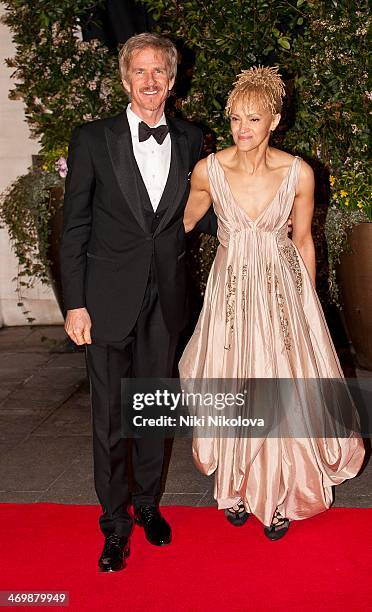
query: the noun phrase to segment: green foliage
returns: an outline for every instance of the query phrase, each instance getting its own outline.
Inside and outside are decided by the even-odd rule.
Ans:
[[[231,89],[235,76],[242,70],[255,65],[279,65],[285,78],[291,75],[291,49],[294,41],[301,31],[305,13],[306,2],[279,1],[275,2],[259,0],[252,2],[237,0],[216,0],[212,2],[204,0],[192,0],[184,2],[178,2],[174,0],[147,0],[146,4],[154,18],[158,20],[158,29],[174,39],[178,39],[195,52],[195,63],[191,87],[186,98],[178,101],[177,107],[190,119],[208,125],[216,134],[220,146],[230,144],[228,121],[223,113],[228,93]]]
[[[341,307],[339,300],[340,298],[336,272],[337,266],[340,262],[340,257],[343,252],[348,249],[348,238],[354,225],[369,221],[365,211],[361,210],[354,210],[346,211],[343,209],[335,207],[331,207],[328,212],[325,229],[327,239],[329,266],[329,286],[330,294],[334,303]]]
[[[84,42],[80,40],[78,27],[91,19],[92,9],[100,3],[89,0],[36,0],[32,3],[27,0],[8,0],[3,2],[7,11],[2,20],[11,28],[16,48],[15,57],[7,60],[8,66],[15,69],[13,74],[16,84],[9,97],[23,100],[28,123],[34,137],[39,138],[43,163],[42,171],[31,170],[28,174],[18,178],[3,195],[0,210],[0,218],[6,223],[20,265],[17,278],[18,306],[23,307],[22,288],[31,286],[36,279],[49,284],[49,220],[54,211],[54,203],[50,189],[63,183],[55,168],[57,160],[67,158],[67,149],[73,127],[84,122],[117,113],[122,110],[125,97],[119,76],[117,57],[111,55],[105,46],[97,41]]]
[[[318,161],[326,170],[329,177],[330,196],[317,203],[327,208],[326,231],[329,271],[328,279],[330,298],[339,305],[339,292],[336,281],[336,268],[341,254],[348,244],[348,236],[354,224],[372,219],[371,195],[369,178],[368,143],[369,137],[368,120],[370,102],[372,94],[368,87],[368,72],[369,54],[367,34],[371,22],[368,4],[365,0],[356,3],[350,0],[332,1],[332,5],[326,2],[308,2],[308,23],[303,35],[295,42],[293,64],[296,74],[295,84],[296,98],[296,119],[293,127],[286,136],[285,145],[299,154]]]
[[[79,37],[78,26],[89,20],[91,10],[96,4],[92,0],[64,1],[39,0],[31,3],[27,0],[5,0],[6,13],[4,21],[12,30],[17,51],[15,57],[6,61],[8,65],[15,68],[13,75],[17,82],[10,95],[12,99],[21,99],[25,102],[26,115],[33,135],[40,138],[42,153],[48,156],[49,167],[53,168],[53,162],[59,157],[58,153],[66,152],[72,129],[77,125],[93,119],[111,115],[121,111],[125,97],[119,77],[117,58],[111,55],[105,46],[95,40],[88,42],[81,41]]]
[[[333,206],[342,209],[346,212],[362,210],[369,220],[372,221],[372,207],[370,195],[370,190],[368,182],[368,161],[365,159],[365,166],[357,160],[351,165],[347,163],[341,168],[341,172],[335,176],[331,175],[329,179],[332,191],[331,201]]]
[[[33,280],[38,279],[45,283],[49,282],[47,253],[48,249],[49,220],[54,211],[51,188],[62,185],[61,179],[58,174],[46,171],[32,171],[17,179],[1,197],[0,206],[0,218],[7,225],[12,243],[20,265],[19,277],[22,286],[32,286]]]
[[[357,3],[350,0],[328,2],[308,2],[308,23],[302,37],[297,40],[294,49],[293,65],[296,72],[296,122],[286,138],[286,144],[299,153],[319,160],[326,166],[331,177],[330,181],[333,194],[332,203],[353,210],[363,209],[371,221],[372,215],[368,177],[368,142],[369,138],[368,117],[372,94],[368,89],[368,74],[369,52],[367,33],[371,23],[368,3],[364,0]],[[340,196],[340,192],[345,192],[347,197]]]
[[[331,215],[340,208],[342,214],[334,216],[327,231],[331,273],[330,282],[334,287],[334,263],[346,242],[347,228],[355,221],[372,217],[367,177],[367,104],[372,96],[367,86],[367,31],[370,18],[366,0],[356,3],[351,0],[277,0],[212,0],[147,0],[146,4],[158,23],[158,30],[181,42],[195,53],[194,66],[191,61],[184,76],[190,80],[190,89],[177,94],[176,109],[189,119],[206,125],[216,135],[218,148],[230,145],[230,129],[224,113],[225,102],[237,73],[253,65],[278,65],[287,85],[287,108],[276,142],[283,144],[283,131],[287,130],[284,143],[286,148],[307,158],[323,170],[319,177],[322,206],[328,207],[328,193],[331,186]],[[1,214],[8,226],[24,273],[47,280],[44,254],[48,245],[48,186],[59,180],[54,168],[58,158],[65,157],[72,128],[77,124],[120,112],[126,100],[120,81],[116,59],[99,41],[83,42],[78,37],[78,27],[91,18],[92,8],[104,0],[84,0],[3,0],[6,10],[4,21],[12,29],[17,54],[6,62],[14,69],[15,87],[11,93],[11,98],[24,100],[28,121],[34,136],[40,138],[45,173],[30,174],[17,180],[5,197]],[[197,276],[203,288],[217,242],[203,237],[195,256],[201,263]]]

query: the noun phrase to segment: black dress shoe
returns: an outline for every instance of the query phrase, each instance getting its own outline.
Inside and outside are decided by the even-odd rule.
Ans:
[[[147,506],[142,506],[136,511],[134,517],[137,524],[144,527],[145,534],[148,541],[153,545],[162,546],[171,543],[171,529],[169,525],[161,515],[158,508],[156,506],[146,505]]]
[[[103,550],[99,560],[99,570],[102,572],[113,572],[122,570],[126,565],[125,559],[129,556],[129,547],[128,538],[124,536],[119,536],[116,534],[111,534],[106,537]]]

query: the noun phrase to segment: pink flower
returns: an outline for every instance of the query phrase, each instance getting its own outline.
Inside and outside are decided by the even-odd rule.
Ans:
[[[55,164],[55,168],[58,172],[61,178],[65,178],[67,175],[68,168],[67,166],[67,162],[65,158],[66,157],[61,156],[56,162]]]

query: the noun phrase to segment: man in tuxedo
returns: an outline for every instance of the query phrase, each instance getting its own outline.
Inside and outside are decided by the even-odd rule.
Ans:
[[[119,62],[123,84],[132,100],[123,114],[83,125],[74,130],[69,150],[64,209],[64,228],[61,249],[62,278],[66,313],[65,330],[77,345],[86,344],[87,365],[91,388],[95,487],[102,509],[99,524],[106,540],[99,562],[100,571],[117,571],[125,567],[133,521],[128,510],[131,492],[135,522],[143,526],[148,540],[156,546],[171,543],[171,528],[160,513],[158,505],[164,450],[161,438],[133,439],[132,444],[132,462],[135,491],[129,491],[128,474],[127,440],[121,437],[121,378],[136,377],[147,378],[172,377],[177,340],[187,321],[187,302],[183,214],[189,190],[189,176],[201,153],[202,131],[185,121],[164,117],[164,105],[176,78],[177,52],[170,40],[155,34],[144,33],[130,38],[120,51]]]

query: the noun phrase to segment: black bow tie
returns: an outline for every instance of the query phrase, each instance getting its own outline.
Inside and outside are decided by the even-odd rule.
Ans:
[[[168,125],[161,125],[155,128],[148,126],[145,122],[141,121],[139,124],[139,141],[142,142],[147,140],[152,135],[160,146],[164,141],[169,131]]]

